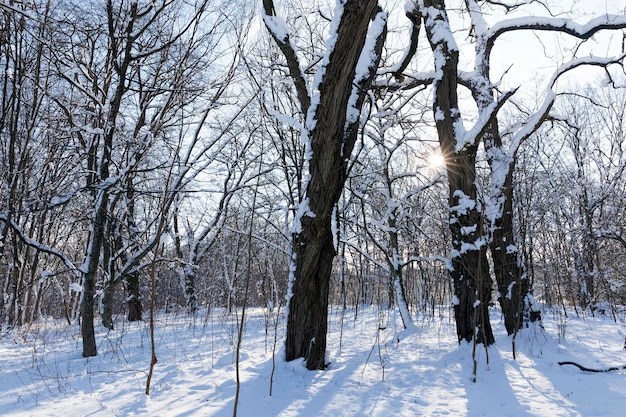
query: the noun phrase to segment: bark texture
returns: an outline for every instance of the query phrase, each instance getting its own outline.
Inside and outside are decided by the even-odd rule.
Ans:
[[[478,200],[476,181],[476,160],[477,146],[475,142],[463,143],[464,139],[457,92],[459,51],[454,41],[443,0],[425,0],[423,16],[427,37],[435,55],[434,104],[434,113],[441,151],[445,158],[449,183],[449,205],[450,209],[449,226],[452,238],[451,263],[451,275],[455,297],[454,308],[458,340],[472,341],[475,336],[478,342],[488,345],[495,341],[489,320],[488,310],[491,297],[491,281],[486,254],[486,245],[481,238],[484,229],[482,207]]]
[[[521,264],[518,250],[514,240],[515,236],[513,226],[513,189],[512,178],[515,164],[511,163],[502,190],[502,211],[501,216],[497,217],[492,226],[492,240],[490,244],[490,248],[498,290],[498,301],[503,312],[505,327],[509,335],[514,334],[516,330],[526,326],[530,323],[541,319],[541,312],[533,310],[532,299],[530,293],[530,283]]]
[[[336,41],[319,88],[319,103],[315,111],[315,126],[309,133],[312,151],[310,163],[310,176],[305,195],[311,214],[301,218],[301,231],[295,235],[293,249],[295,260],[295,278],[293,286],[293,295],[290,300],[286,342],[286,357],[287,361],[305,357],[307,369],[323,369],[327,366],[325,361],[329,284],[333,260],[336,254],[331,227],[333,211],[341,195],[347,175],[347,165],[357,138],[359,120],[348,121],[349,107],[360,111],[379,61],[385,34],[381,33],[377,38],[376,57],[371,63],[369,75],[361,80],[356,80],[356,67],[365,44],[370,22],[381,10],[376,0],[347,0],[339,25]],[[356,104],[349,102],[355,88],[357,96]]]

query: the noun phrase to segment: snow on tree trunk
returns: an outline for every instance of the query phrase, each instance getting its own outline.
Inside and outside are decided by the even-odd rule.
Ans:
[[[515,240],[515,234],[513,226],[513,186],[512,181],[515,164],[515,156],[507,154],[500,136],[497,117],[493,115],[481,138],[483,142],[491,174],[490,183],[490,193],[485,210],[488,226],[485,230],[485,236],[488,241],[498,290],[498,300],[504,316],[505,327],[509,336],[526,323],[541,318],[538,314],[528,310],[534,302],[525,302],[531,297],[529,283],[524,272]],[[483,114],[483,118],[488,118],[496,102],[490,78],[490,56],[491,46],[487,34],[487,25],[476,0],[468,0],[466,4],[472,21],[476,38],[475,45],[475,71],[469,87],[479,112]],[[517,153],[517,146],[511,152]]]
[[[402,264],[400,260],[399,247],[396,219],[394,210],[392,209],[392,214],[388,222],[390,243],[392,255],[391,264],[392,284],[401,319],[406,333],[412,333],[416,331],[416,327],[412,319],[405,295],[404,287],[402,281]],[[389,199],[388,204],[391,202]]]
[[[382,47],[386,33],[386,15],[375,0],[348,0],[344,2],[338,2],[331,27],[327,53],[318,71],[316,82],[319,95],[315,96],[307,113],[307,122],[303,135],[309,143],[309,176],[305,195],[294,223],[293,265],[292,269],[293,281],[289,303],[286,344],[286,357],[288,361],[304,357],[308,369],[324,369],[326,365],[326,339],[330,275],[336,253],[332,228],[333,212],[342,193],[347,174],[347,166],[355,144],[360,125],[360,112],[380,59]],[[264,1],[264,6],[266,26],[280,47],[288,37],[280,28],[271,2]],[[297,87],[302,85],[293,68],[291,75]],[[306,99],[300,98],[301,105],[306,109]],[[289,54],[285,53],[287,60],[291,62]]]
[[[458,82],[457,78],[459,51],[450,28],[444,2],[440,0],[428,0],[424,2],[423,15],[427,36],[434,54],[435,76],[433,81],[434,91],[434,115],[442,154],[445,158],[449,183],[449,204],[450,210],[449,227],[452,238],[451,263],[451,274],[454,290],[454,308],[458,340],[471,341],[475,336],[478,342],[488,345],[495,342],[489,319],[488,310],[491,297],[491,281],[486,254],[486,243],[482,237],[484,219],[481,204],[478,200],[476,183],[476,161],[477,145],[475,141],[468,140],[460,115],[457,91]]]

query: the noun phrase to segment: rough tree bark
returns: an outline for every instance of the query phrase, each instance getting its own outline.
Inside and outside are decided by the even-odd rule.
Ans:
[[[503,312],[505,328],[509,335],[530,323],[541,319],[541,314],[533,308],[530,292],[530,283],[522,266],[519,252],[515,243],[515,236],[513,224],[513,186],[512,179],[515,165],[513,160],[506,175],[502,191],[502,209],[501,216],[495,218],[491,226],[492,230],[491,234],[490,251],[493,262],[498,291],[498,301]]]
[[[310,176],[296,222],[300,225],[295,230],[293,249],[294,278],[289,308],[286,343],[286,360],[305,358],[307,369],[325,369],[325,363],[329,284],[333,260],[336,254],[331,227],[333,212],[342,192],[347,175],[347,167],[359,130],[359,114],[379,62],[386,33],[386,17],[376,0],[348,0],[342,5],[338,5],[336,12],[343,8],[337,28],[336,38],[331,50],[327,53],[328,61],[322,64],[323,77],[319,85],[319,103],[308,111],[306,131],[311,148],[309,167]],[[286,36],[278,36],[272,25],[277,23],[271,19],[275,14],[273,2],[265,0],[263,4],[266,24],[288,60],[292,62],[284,49]],[[296,66],[290,65],[297,92],[301,95],[302,87]],[[372,33],[375,43],[372,51],[364,51],[372,20]],[[366,72],[362,73],[363,68],[357,68],[362,54],[368,59]],[[300,98],[301,104],[306,108],[306,99]]]
[[[481,205],[477,199],[476,174],[477,141],[468,141],[464,144],[464,134],[458,100],[457,89],[459,83],[457,79],[459,51],[452,34],[443,0],[425,0],[424,4],[423,17],[427,36],[435,56],[434,101],[434,114],[441,151],[445,159],[449,183],[449,205],[450,209],[449,228],[452,236],[451,267],[450,271],[454,289],[454,308],[458,340],[472,341],[475,336],[477,341],[489,345],[495,341],[489,320],[488,309],[491,296],[491,281],[486,254],[486,246],[483,241],[484,219]]]
[[[491,193],[486,211],[490,213],[487,217],[488,226],[485,234],[488,239],[498,291],[498,301],[503,312],[505,327],[509,336],[529,322],[540,319],[540,313],[533,310],[529,282],[526,276],[515,240],[515,234],[513,222],[513,176],[516,160],[515,155],[509,156],[504,148],[498,125],[498,118],[494,115],[481,137],[491,172]],[[490,80],[490,60],[493,40],[488,37],[485,22],[478,3],[474,0],[466,0],[466,4],[474,29],[476,58],[473,78],[466,83],[480,112],[488,113],[490,108],[496,104],[493,86]]]

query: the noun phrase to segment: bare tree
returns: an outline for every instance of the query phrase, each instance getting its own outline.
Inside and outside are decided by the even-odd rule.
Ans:
[[[375,110],[368,120],[367,136],[351,171],[350,194],[356,200],[362,213],[361,220],[359,225],[377,250],[374,254],[365,253],[361,248],[354,244],[354,249],[363,252],[371,261],[376,263],[389,274],[389,303],[392,304],[395,298],[404,327],[409,333],[416,329],[410,313],[404,286],[403,272],[409,264],[446,259],[442,256],[429,258],[414,255],[418,250],[407,243],[415,244],[413,233],[420,234],[417,229],[407,234],[408,224],[419,227],[422,208],[419,203],[419,195],[441,180],[440,174],[429,168],[424,156],[430,153],[427,146],[419,141],[412,121],[421,118],[412,114],[412,110],[404,109],[399,103],[409,107],[410,100],[394,95],[389,95],[381,102],[376,103]],[[345,223],[355,220],[346,218]],[[383,261],[376,261],[381,256]]]
[[[347,174],[346,170],[359,130],[360,112],[366,97],[366,92],[376,71],[385,37],[386,25],[385,15],[376,1],[350,1],[338,5],[331,26],[331,38],[314,87],[320,93],[311,100],[307,85],[286,30],[277,17],[273,2],[265,0],[263,6],[266,27],[283,52],[298,94],[302,112],[306,119],[302,134],[306,137],[309,162],[309,176],[304,197],[295,220],[293,252],[293,286],[290,300],[286,347],[286,360],[304,357],[308,369],[325,369],[326,340],[329,284],[332,262],[336,254],[331,227],[335,207],[341,195]]]
[[[204,94],[215,100],[205,108],[213,108],[233,76],[227,77],[207,88],[205,76],[210,59],[222,63],[224,49],[217,48],[224,32],[203,27],[208,22],[222,22],[206,16],[213,12],[216,17],[223,11],[208,10],[209,1],[192,5],[182,2],[166,0],[152,4],[107,1],[104,6],[82,3],[72,8],[55,8],[49,37],[43,37],[49,55],[45,61],[56,78],[56,85],[47,84],[46,96],[57,110],[58,130],[74,146],[67,154],[77,154],[81,162],[65,172],[70,184],[63,195],[47,196],[47,207],[69,209],[76,205],[89,212],[90,216],[81,216],[82,228],[72,231],[80,236],[70,241],[84,245],[82,265],[76,268],[63,249],[39,241],[5,214],[2,227],[11,226],[17,238],[29,246],[58,258],[76,276],[81,275],[81,290],[81,325],[84,357],[97,354],[93,326],[96,288],[104,289],[103,324],[112,329],[110,298],[112,291],[119,282],[125,281],[129,290],[130,318],[138,319],[141,314],[141,304],[138,298],[138,272],[145,265],[141,262],[157,243],[158,227],[168,214],[175,197],[189,182],[190,174],[200,172],[203,155],[209,148],[199,146],[200,137],[187,141],[184,115],[189,103]],[[189,164],[172,173],[176,159],[169,154],[182,154],[183,145],[188,146]],[[198,132],[207,115],[199,111],[199,120],[193,116]],[[163,181],[165,177],[174,179],[168,182],[170,189],[163,192]],[[225,73],[229,74],[233,67],[226,66]],[[22,18],[32,18],[34,14],[24,14]],[[214,70],[220,78],[222,70]],[[46,184],[59,187],[62,183]]]
[[[459,49],[448,16],[448,6],[442,0],[414,2],[407,10],[415,32],[420,26],[414,22],[422,20],[434,55],[434,73],[418,74],[405,74],[402,87],[432,84],[434,92],[433,110],[442,152],[447,160],[449,185],[450,229],[452,236],[451,273],[455,288],[455,313],[459,340],[472,340],[477,327],[477,341],[489,344],[494,341],[487,313],[492,284],[485,252],[490,246],[498,289],[498,297],[504,313],[507,330],[510,335],[527,322],[538,318],[518,253],[512,220],[512,179],[517,151],[521,143],[531,135],[551,116],[550,112],[557,96],[556,83],[563,75],[582,65],[606,67],[622,60],[623,56],[600,58],[591,56],[580,58],[574,56],[571,60],[561,64],[548,82],[542,101],[536,109],[524,115],[519,122],[502,129],[497,116],[500,110],[517,91],[514,89],[498,93],[490,76],[490,63],[494,44],[506,33],[529,30],[562,33],[575,39],[585,40],[601,30],[623,28],[626,22],[624,16],[601,16],[582,26],[567,18],[537,17],[504,19],[490,26],[485,19],[485,13],[501,6],[508,12],[523,5],[509,7],[501,3],[466,1],[464,9],[471,21],[471,28],[467,30],[475,50],[474,69],[464,72],[459,65]],[[480,199],[476,171],[478,148],[483,142],[491,172],[487,198]],[[473,128],[465,130],[458,91],[461,86],[470,90],[478,111]]]
[[[601,252],[615,253],[616,248],[610,243],[620,243],[622,211],[621,205],[615,203],[623,198],[624,142],[622,119],[623,92],[611,89],[588,88],[562,99],[555,107],[566,119],[561,123],[554,123],[542,132],[539,161],[544,176],[537,181],[535,187],[542,192],[545,206],[540,225],[531,227],[530,233],[544,240],[549,238],[557,240],[560,252],[569,256],[553,255],[553,264],[562,265],[558,281],[545,275],[543,279],[557,288],[562,288],[567,303],[571,303],[585,311],[607,310],[607,303],[614,300],[615,292],[621,285],[619,277],[614,274],[616,266],[611,256],[603,256]],[[562,298],[547,286],[544,295],[550,301]],[[546,258],[548,248],[535,249],[541,260]],[[553,236],[548,237],[548,230]],[[549,246],[557,246],[556,242]]]

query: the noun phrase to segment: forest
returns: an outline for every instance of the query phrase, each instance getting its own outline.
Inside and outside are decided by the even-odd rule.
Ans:
[[[136,322],[149,323],[152,349],[146,394],[157,359],[154,340],[156,315],[174,313],[194,317],[216,310],[235,314],[238,328],[232,346],[239,356],[247,311],[263,311],[274,320],[285,319],[285,331],[275,336],[287,361],[301,359],[308,370],[328,369],[328,316],[333,311],[353,312],[373,306],[397,312],[400,322],[398,342],[420,331],[417,317],[450,313],[454,341],[488,349],[502,330],[514,343],[518,334],[541,324],[545,317],[605,317],[623,324],[626,301],[626,72],[626,3],[615,1],[489,0],[313,0],[304,2],[289,0],[0,0],[0,56],[0,331],[13,335],[51,318],[80,331],[78,351],[86,358],[98,356],[99,334]]]

